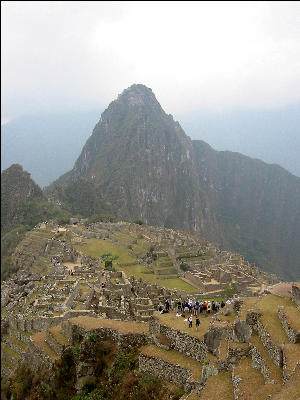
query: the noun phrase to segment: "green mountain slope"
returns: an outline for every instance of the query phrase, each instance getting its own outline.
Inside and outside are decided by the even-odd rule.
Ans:
[[[39,187],[30,177],[29,173],[23,170],[21,166],[17,164],[13,164],[12,166],[2,172],[1,177],[1,279],[7,279],[13,271],[13,269],[10,258],[12,252],[19,242],[23,239],[25,232],[31,229],[37,224],[42,221],[53,219],[61,223],[69,220],[70,214],[59,207],[49,202],[45,195]]]

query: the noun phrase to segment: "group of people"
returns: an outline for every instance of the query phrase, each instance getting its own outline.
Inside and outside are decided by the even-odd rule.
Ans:
[[[214,314],[225,307],[225,305],[229,305],[233,303],[233,300],[228,299],[225,304],[223,299],[220,304],[218,301],[202,301],[192,299],[184,300],[173,300],[165,299],[165,306],[159,305],[158,310],[161,314],[168,313],[171,311],[176,312],[176,317],[181,317],[185,318],[185,321],[189,323],[189,328],[192,328],[193,324],[193,316],[196,317],[195,324],[197,331],[200,325],[200,314],[208,316],[210,314]],[[190,316],[186,317],[187,314],[190,314]]]

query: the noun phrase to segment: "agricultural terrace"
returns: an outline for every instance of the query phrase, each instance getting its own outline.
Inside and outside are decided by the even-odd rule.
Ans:
[[[124,271],[127,277],[133,276],[138,279],[139,278],[169,289],[175,289],[189,293],[195,293],[198,289],[179,278],[170,278],[170,275],[157,275],[153,273],[149,267],[149,269],[138,263],[138,259],[131,255],[127,249],[108,240],[98,239],[85,239],[81,244],[75,243],[73,244],[76,249],[86,255],[99,258],[104,254],[111,253],[113,257],[117,256],[118,258],[113,261],[113,267],[117,271]],[[127,264],[130,263],[137,263],[130,266],[121,266],[118,264]]]

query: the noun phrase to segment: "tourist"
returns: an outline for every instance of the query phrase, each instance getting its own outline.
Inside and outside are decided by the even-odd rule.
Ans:
[[[165,302],[165,307],[166,311],[169,311],[170,305],[169,301],[168,300],[167,298]]]
[[[210,314],[211,308],[211,303],[208,303],[207,306],[207,313]]]
[[[224,308],[225,304],[223,299],[221,303],[221,308]]]
[[[196,319],[196,328],[197,332],[200,325],[200,320],[198,316]]]
[[[182,301],[178,301],[178,311],[182,311],[181,302]]]
[[[189,318],[188,317],[189,324],[189,328],[192,328],[192,323],[193,319],[191,314]]]
[[[212,302],[212,313],[215,314],[216,314],[217,311],[216,306],[213,300]]]
[[[197,316],[198,314],[199,305],[196,303],[194,305],[194,315]]]

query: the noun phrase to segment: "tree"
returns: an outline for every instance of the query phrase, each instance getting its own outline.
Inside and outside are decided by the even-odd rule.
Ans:
[[[119,257],[118,255],[114,256],[110,253],[105,253],[101,255],[101,257],[105,264],[105,269],[110,271],[114,271],[113,265],[113,261],[117,260]]]

